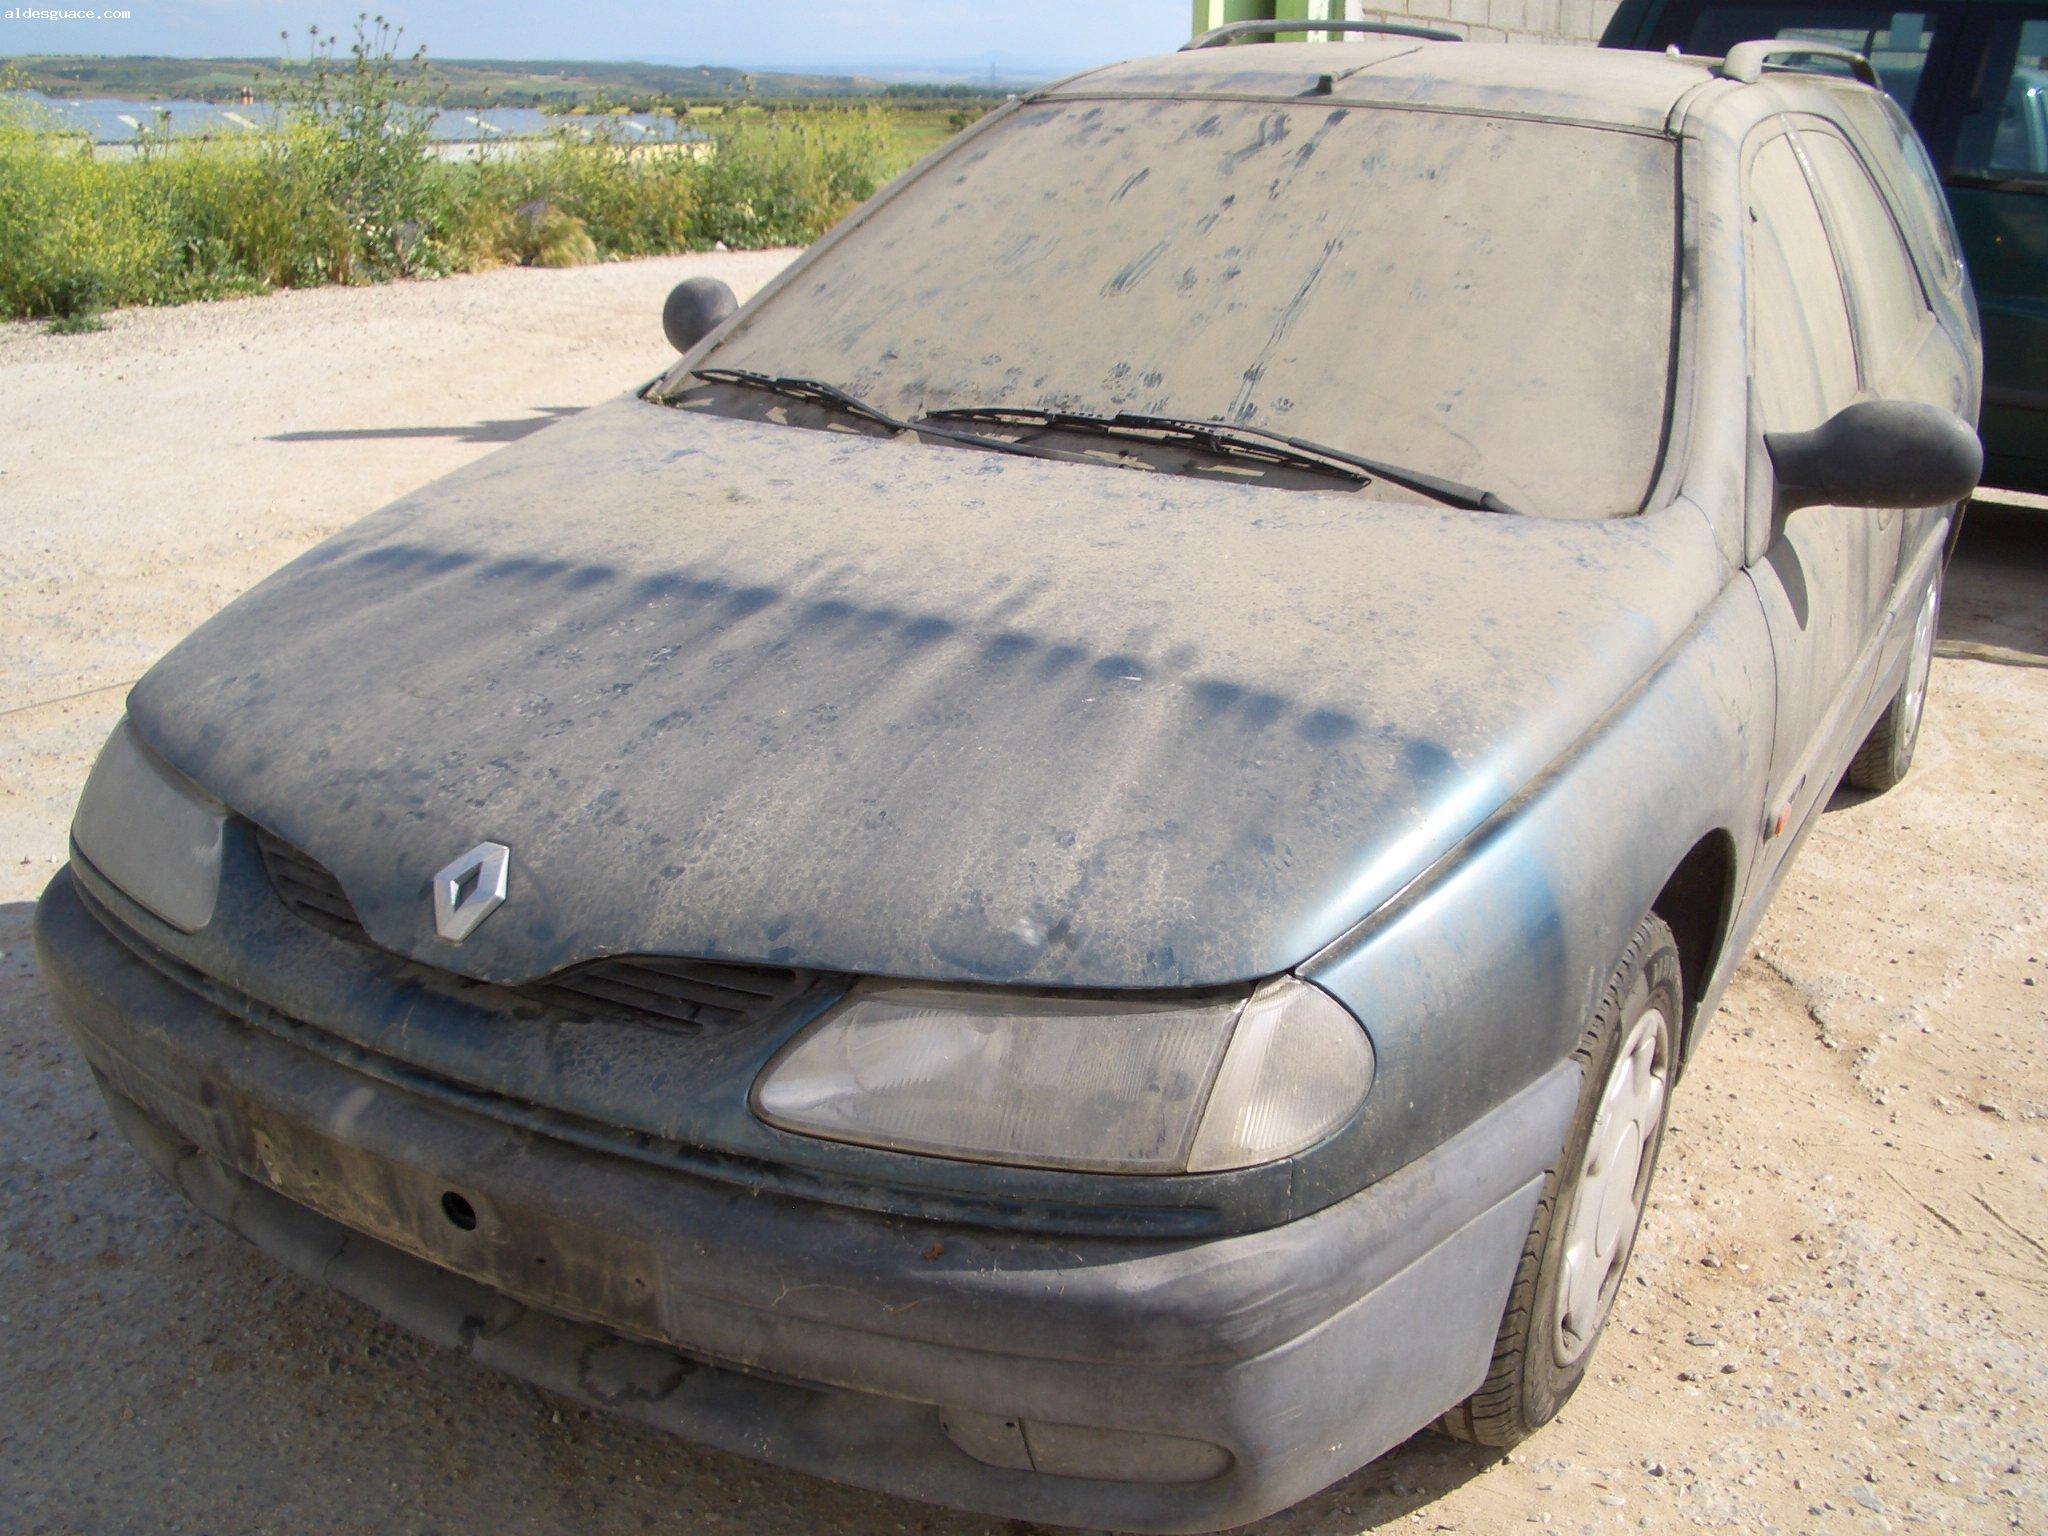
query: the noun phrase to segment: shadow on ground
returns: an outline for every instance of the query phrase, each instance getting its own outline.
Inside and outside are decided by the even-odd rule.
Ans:
[[[581,407],[540,407],[529,417],[487,420],[464,425],[399,427],[295,431],[272,435],[268,441],[289,443],[441,438],[476,444],[507,443],[516,441],[580,411]]]
[[[2048,666],[2048,507],[1977,502],[1968,511],[1946,578],[1937,655],[2002,665]]]
[[[1945,575],[1936,655],[1947,660],[2026,668],[2048,667],[2048,508],[2015,503],[1974,503],[1968,511]],[[1830,813],[1859,806],[1877,797],[1873,792],[1851,788],[1845,780],[1836,787],[1825,808]]]

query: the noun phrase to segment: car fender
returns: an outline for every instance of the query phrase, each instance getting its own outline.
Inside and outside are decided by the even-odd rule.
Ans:
[[[1774,721],[1775,675],[1763,612],[1750,583],[1738,572],[1657,667],[1559,762],[1403,891],[1299,969],[1350,1007],[1371,1035],[1379,1063],[1377,1082],[1348,1138],[1358,1164],[1347,1170],[1316,1164],[1313,1176],[1368,1181],[1420,1154],[1567,1060],[1627,943],[1689,853],[1705,839],[1724,833],[1735,853],[1714,930],[1718,944],[1735,924],[1733,893],[1742,890],[1757,844]],[[1732,970],[1725,952],[1685,986],[1703,1019]]]

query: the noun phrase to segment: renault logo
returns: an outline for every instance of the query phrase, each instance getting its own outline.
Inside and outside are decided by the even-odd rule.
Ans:
[[[435,875],[432,882],[436,930],[441,938],[452,944],[459,944],[507,899],[510,848],[498,843],[485,841],[446,866]]]

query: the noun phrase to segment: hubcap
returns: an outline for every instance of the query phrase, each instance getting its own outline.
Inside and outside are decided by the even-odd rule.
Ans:
[[[1613,1302],[1632,1244],[1651,1172],[1648,1156],[1665,1111],[1669,1071],[1669,1024],[1661,1010],[1653,1006],[1637,1019],[1605,1083],[1566,1222],[1555,1334],[1555,1354],[1560,1365],[1574,1363],[1595,1340]]]
[[[1917,616],[1908,671],[1900,702],[1901,715],[1896,739],[1901,755],[1908,754],[1915,741],[1922,713],[1933,653],[1938,603],[1938,587],[1930,585]]]

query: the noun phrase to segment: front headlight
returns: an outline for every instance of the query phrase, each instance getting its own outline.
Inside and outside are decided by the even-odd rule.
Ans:
[[[151,755],[125,717],[113,732],[92,769],[74,817],[71,837],[82,854],[102,876],[165,922],[185,932],[194,932],[210,923],[218,895],[225,811]]]
[[[1283,976],[1256,989],[1201,1001],[1107,1000],[866,982],[771,1062],[757,1083],[753,1104],[763,1120],[785,1130],[873,1147],[1020,1166],[1141,1174],[1217,1172],[1275,1160],[1310,1147],[1349,1119],[1371,1086],[1375,1058],[1364,1030],[1344,1007],[1314,985]]]

